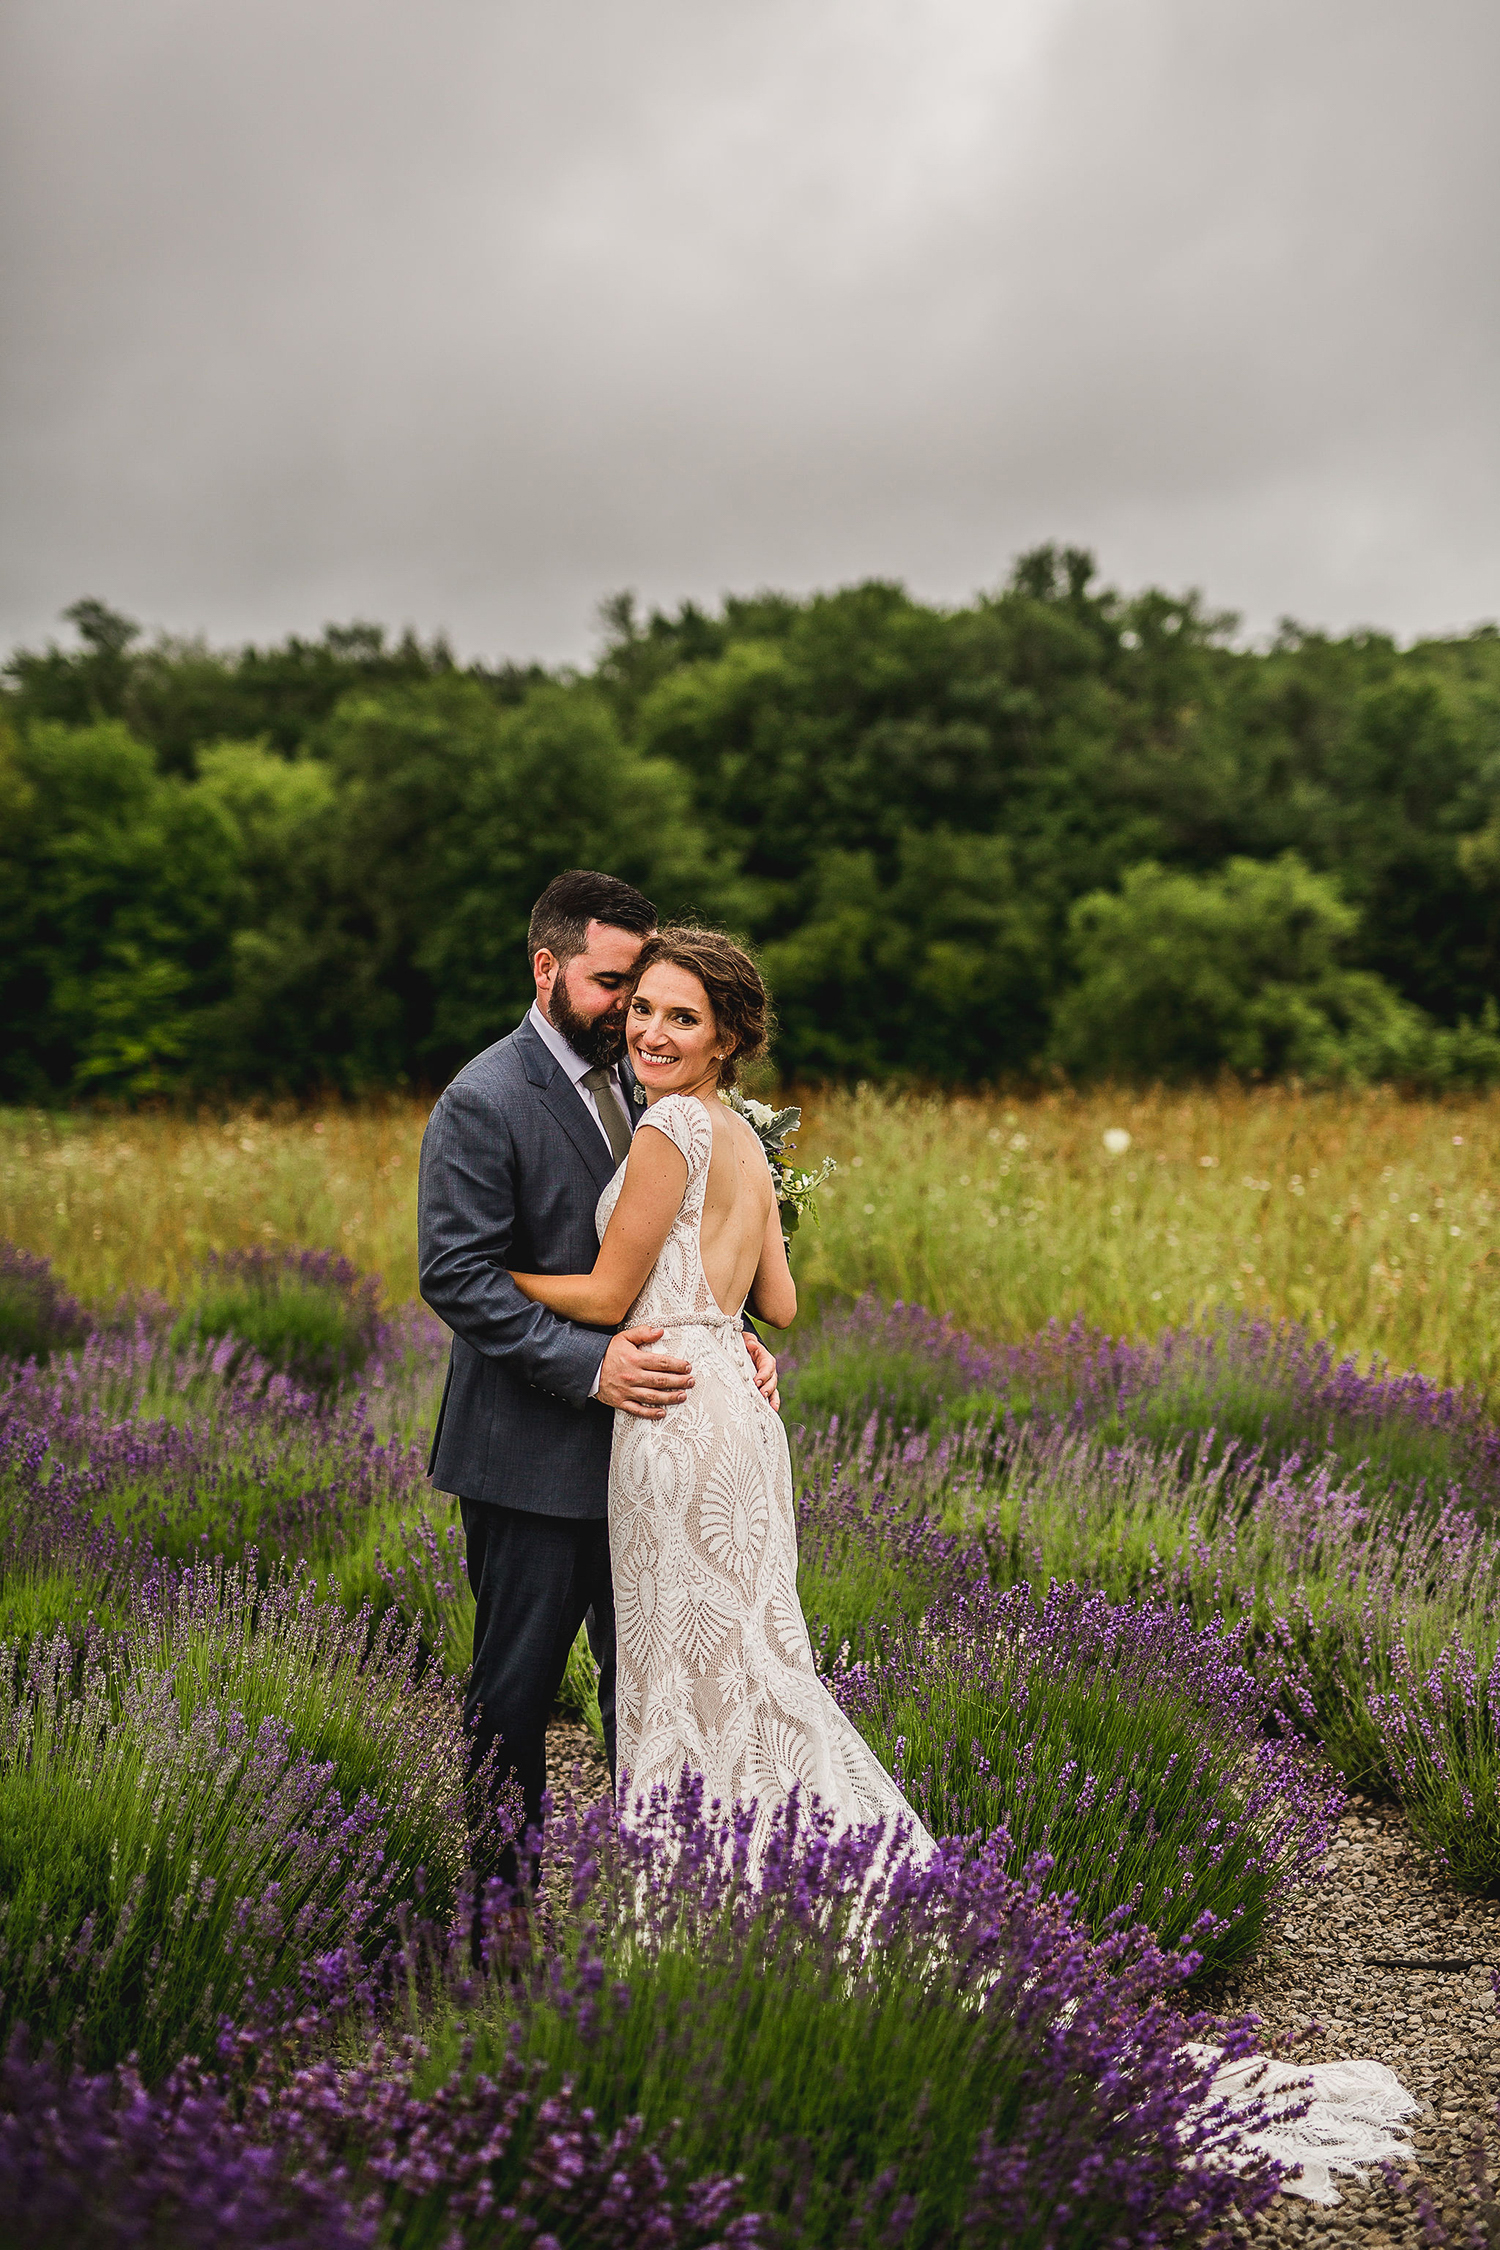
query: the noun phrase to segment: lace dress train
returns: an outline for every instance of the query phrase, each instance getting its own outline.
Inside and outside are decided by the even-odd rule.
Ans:
[[[1342,2199],[1334,2183],[1335,2174],[1363,2181],[1369,2167],[1415,2160],[1406,2122],[1423,2107],[1386,2065],[1368,2058],[1301,2066],[1276,2059],[1253,2056],[1219,2068],[1209,2086],[1210,2102],[1226,2101],[1231,2112],[1252,2110],[1258,2099],[1265,2104],[1265,2124],[1242,2134],[1240,2147],[1245,2159],[1267,2154],[1287,2166],[1300,2166],[1300,2177],[1287,2180],[1282,2191],[1323,2206],[1337,2206]],[[1218,2050],[1193,2047],[1187,2051],[1210,2062]]]

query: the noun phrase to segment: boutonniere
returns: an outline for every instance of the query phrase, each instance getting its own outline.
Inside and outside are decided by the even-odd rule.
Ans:
[[[789,1158],[801,1120],[801,1106],[789,1106],[778,1110],[743,1096],[733,1089],[721,1089],[719,1098],[752,1126],[767,1156],[775,1187],[783,1237],[790,1254],[791,1238],[805,1216],[817,1223],[816,1191],[838,1168],[836,1161],[827,1157],[815,1172],[799,1171]]]

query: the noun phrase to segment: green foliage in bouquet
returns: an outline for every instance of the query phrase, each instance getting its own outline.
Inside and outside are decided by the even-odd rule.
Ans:
[[[800,1171],[789,1157],[802,1116],[800,1104],[774,1109],[733,1089],[721,1090],[720,1099],[751,1124],[766,1154],[776,1191],[783,1238],[790,1256],[792,1238],[804,1217],[817,1221],[816,1195],[819,1188],[839,1168],[835,1160],[827,1157],[815,1172]]]

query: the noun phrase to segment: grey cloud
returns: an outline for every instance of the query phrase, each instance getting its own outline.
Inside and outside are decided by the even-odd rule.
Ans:
[[[1500,15],[1483,0],[1261,0],[1254,8],[1181,0],[692,0],[554,0],[544,9],[497,0],[267,0],[232,11],[219,0],[18,0],[4,69],[5,281],[0,638],[36,637],[83,590],[174,628],[262,636],[356,613],[450,629],[463,649],[558,658],[587,652],[595,597],[625,583],[656,599],[893,574],[934,598],[962,600],[1041,536],[1089,542],[1118,582],[1198,583],[1261,629],[1284,610],[1336,626],[1452,627],[1500,609],[1494,138],[1487,112],[1500,63]]]

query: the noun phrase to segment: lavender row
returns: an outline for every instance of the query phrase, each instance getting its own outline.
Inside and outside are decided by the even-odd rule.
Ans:
[[[243,2017],[295,1979],[299,1966],[335,1952],[376,1963],[394,1939],[401,1911],[421,1899],[435,1912],[451,1909],[466,1876],[468,1754],[457,1694],[392,1615],[377,1626],[366,1612],[350,1616],[304,1575],[278,1572],[262,1587],[251,1563],[231,1572],[204,1566],[137,1592],[124,1632],[77,1655],[66,1633],[34,1641],[26,1655],[0,1642],[0,2025],[22,2021],[81,2065],[136,2057],[156,2072],[186,2051],[209,2052],[222,2017]],[[495,1819],[514,1816],[503,1794]]]
[[[1025,1584],[999,1594],[981,1582],[933,1607],[915,1632],[886,1632],[876,1655],[836,1662],[829,1681],[840,1704],[896,1774],[930,1829],[979,1841],[1005,1833],[1011,1872],[1044,1859],[1059,1886],[1078,1896],[1083,1919],[1099,1930],[1119,1911],[1145,1923],[1165,1945],[1192,1941],[1208,1969],[1220,1970],[1255,1950],[1271,1912],[1297,1887],[1317,1883],[1344,1799],[1325,1763],[1279,1724],[1273,1695],[1242,1661],[1242,1637],[1194,1627],[1186,1611],[1127,1604],[1053,1584],[1039,1605]]]
[[[225,2035],[221,2082],[181,2069],[153,2094],[129,2073],[62,2083],[15,2045],[4,2068],[0,2187],[33,2216],[29,2247],[78,2234],[115,2244],[208,2242],[240,2197],[237,2240],[318,2246],[550,2241],[658,2250],[1000,2239],[1028,2250],[1110,2241],[1202,2243],[1265,2204],[1278,2176],[1262,2159],[1243,2164],[1236,2125],[1212,2100],[1199,2040],[1243,2055],[1254,2030],[1181,2013],[1180,1990],[1194,1962],[1119,1924],[1093,1940],[1035,1876],[1005,1871],[1004,1844],[915,1867],[879,1828],[837,1839],[815,1807],[788,1805],[757,1879],[747,1873],[748,1816],[707,1806],[689,1781],[622,1832],[606,1806],[555,1820],[549,1840],[557,1909],[523,1918],[497,1885],[487,1902],[482,1967],[473,1966],[466,1936],[432,1924],[407,1937],[396,1980],[410,1996],[405,2029],[380,2010],[371,1981],[328,1963],[309,1979],[294,2033]],[[353,2066],[345,2058],[360,2020],[373,2043]]]
[[[227,1342],[233,1354],[248,1353],[306,1388],[325,1394],[389,1354],[394,1324],[382,1314],[380,1277],[362,1275],[346,1258],[331,1250],[252,1248],[208,1253],[190,1281],[183,1303],[175,1307],[155,1292],[137,1291],[104,1308],[86,1309],[66,1291],[46,1261],[0,1239],[0,1360],[44,1362],[97,1336],[133,1330],[142,1324],[171,1336],[175,1345]]]
[[[1487,1509],[1500,1500],[1500,1435],[1476,1390],[1445,1387],[1418,1373],[1395,1373],[1379,1361],[1366,1368],[1295,1325],[1226,1312],[1205,1326],[1165,1331],[1149,1344],[1113,1338],[1080,1322],[1055,1324],[1016,1344],[984,1344],[923,1307],[869,1297],[832,1312],[798,1337],[784,1364],[791,1413],[812,1427],[863,1422],[873,1410],[890,1429],[961,1429],[968,1421],[1045,1420],[1116,1437],[1133,1434],[1158,1440],[1210,1430],[1280,1460],[1295,1451],[1304,1461],[1331,1453],[1369,1489],[1388,1487],[1410,1498],[1460,1483],[1470,1505]]]
[[[397,1431],[412,1417],[411,1395],[431,1385],[432,1344],[426,1335],[400,1336],[401,1356],[367,1370],[364,1385],[350,1396],[323,1400],[246,1354],[233,1340],[179,1350],[148,1322],[128,1332],[95,1335],[68,1357],[0,1370],[0,1612],[33,1629],[105,1612],[122,1591],[169,1566],[257,1549],[326,1562],[360,1536],[373,1514],[417,1507],[424,1494],[422,1447]]]
[[[1500,1535],[1457,1485],[1419,1505],[1379,1478],[1370,1488],[1331,1459],[1279,1458],[1208,1429],[1190,1442],[1100,1435],[1081,1414],[970,1420],[944,1430],[893,1431],[877,1410],[861,1426],[800,1432],[805,1600],[816,1617],[821,1603],[854,1651],[873,1620],[892,1617],[917,1586],[923,1603],[976,1590],[1073,1583],[1104,1592],[1112,1602],[1182,1612],[1198,1629],[1226,1635],[1273,1698],[1281,1723],[1326,1748],[1349,1783],[1402,1797],[1417,1827],[1468,1887],[1500,1891]],[[889,1549],[893,1523],[921,1563],[884,1597],[872,1571],[850,1568],[828,1593],[824,1557]],[[1451,1395],[1428,1404],[1435,1416],[1469,1411]],[[916,1331],[920,1323],[902,1311],[897,1328]]]
[[[1468,1395],[1353,1368],[1291,1332],[1241,1325],[1137,1348],[1052,1329],[1022,1347],[985,1348],[915,1308],[865,1304],[828,1322],[791,1375],[841,1364],[919,1367],[930,1403],[952,1389],[964,1415],[893,1442],[879,1415],[855,1439],[837,1422],[800,1440],[804,1601],[827,1650],[858,1643],[871,1621],[913,1623],[934,1600],[973,1584],[1072,1581],[1249,1629],[1248,1654],[1290,1720],[1326,1743],[1351,1782],[1404,1790],[1420,1822],[1440,1802],[1434,1841],[1467,1824],[1466,1879],[1483,1880],[1472,1838],[1488,1836],[1497,1766],[1492,1713],[1500,1555],[1486,1517],[1457,1493],[1415,1508],[1388,1476],[1364,1479],[1207,1430],[1193,1446],[1111,1434],[1148,1407],[1169,1424],[1189,1375],[1201,1394],[1232,1372],[1272,1372],[1330,1430],[1429,1432],[1477,1464],[1481,1488],[1494,1437]],[[412,1431],[432,1396],[443,1336],[421,1313],[408,1313],[356,1391],[320,1400],[227,1343],[176,1352],[161,1318],[101,1336],[46,1368],[17,1370],[0,1387],[0,1612],[18,1636],[118,1618],[127,1590],[194,1559],[247,1549],[304,1556],[338,1579],[346,1601],[395,1607],[456,1672],[465,1662],[469,1607],[454,1523],[428,1502]],[[1474,1708],[1428,1684],[1467,1664],[1477,1669]],[[1005,1385],[1008,1410],[986,1421],[982,1406]]]

